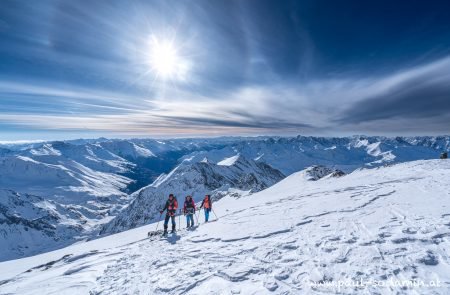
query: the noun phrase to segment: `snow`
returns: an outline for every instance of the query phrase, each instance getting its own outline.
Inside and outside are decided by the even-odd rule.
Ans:
[[[46,144],[42,147],[38,149],[31,149],[30,152],[32,155],[37,156],[60,156],[62,155],[60,151],[56,150],[53,146]]]
[[[148,149],[141,147],[135,144],[133,144],[133,146],[136,151],[137,155],[144,157],[155,157],[155,154]]]
[[[145,238],[147,231],[154,230],[157,224],[152,224],[96,240],[70,246],[66,248],[32,257],[0,263],[0,293],[14,294],[231,294],[318,294],[338,292],[338,287],[315,285],[323,282],[353,280],[389,282],[394,281],[420,280],[424,282],[437,282],[441,287],[384,287],[369,285],[365,290],[342,286],[339,290],[342,294],[448,294],[450,287],[450,228],[450,186],[448,179],[450,172],[450,161],[441,160],[411,162],[373,169],[361,169],[340,178],[326,177],[313,182],[304,178],[304,173],[296,173],[264,191],[239,198],[225,197],[214,204],[214,211],[220,217],[217,221],[201,225],[193,231],[180,231],[178,235],[165,240]],[[183,217],[181,226],[185,225]]]
[[[298,136],[289,138],[277,137],[270,138],[264,137],[251,139],[247,138],[225,144],[221,147],[214,149],[195,151],[185,156],[193,161],[201,161],[204,157],[213,162],[221,162],[238,154],[247,158],[265,162],[286,175],[288,175],[313,165],[319,165],[332,166],[345,172],[350,172],[362,166],[374,167],[386,164],[425,159],[437,159],[442,151],[450,149],[448,136],[426,137],[397,137],[393,138],[357,136],[340,138],[331,138]]]
[[[238,160],[240,155],[238,153],[237,155],[227,158],[226,158],[221,161],[217,163],[217,165],[222,166],[231,166]]]
[[[297,177],[302,178],[306,180],[315,181],[323,178],[328,176],[329,177],[339,177],[343,175],[345,175],[345,173],[339,170],[332,169],[324,166],[319,165],[315,165],[307,168],[299,172],[293,174]]]
[[[108,150],[114,154],[116,154],[122,157],[126,157],[131,159],[135,159],[141,157],[155,157],[155,154],[148,148],[131,141],[121,140],[123,141],[111,141],[101,142],[100,144],[104,149]]]
[[[157,188],[158,187],[163,183],[165,182],[172,177],[175,172],[177,171],[180,166],[178,166],[176,167],[166,175],[167,174],[162,174],[149,186]]]
[[[255,159],[254,157],[254,161],[258,161],[262,159],[264,155],[264,153],[260,155],[258,155]]]
[[[192,156],[184,159],[183,158],[183,162],[190,162],[196,157]]]
[[[225,194],[242,195],[232,190],[255,192],[271,184],[276,177],[267,182],[266,176],[271,174],[270,170],[254,164],[242,165],[241,158],[252,159],[260,164],[269,165],[286,176],[311,166],[322,165],[348,173],[361,167],[375,167],[413,160],[438,158],[443,151],[449,151],[450,136],[416,137],[397,137],[393,138],[357,136],[342,138],[329,138],[298,136],[289,138],[277,137],[225,137],[206,139],[181,139],[163,140],[141,139],[81,139],[62,141],[47,141],[0,142],[0,185],[2,210],[8,214],[8,218],[0,216],[0,246],[2,250],[0,260],[13,259],[55,249],[77,241],[95,237],[99,231],[129,207],[142,188],[150,186],[158,187],[165,182],[172,185],[162,186],[157,193],[148,196],[153,204],[146,204],[142,212],[157,207],[171,189],[184,198],[185,190],[195,193],[198,199],[206,192],[213,191],[219,199]],[[30,218],[29,209],[39,213],[36,218],[44,218],[46,227],[57,229],[47,231],[39,227],[40,223]],[[180,165],[195,165],[200,162],[206,168],[197,167],[197,174],[185,169],[169,174]],[[11,220],[34,224],[36,228],[31,229],[4,220]],[[9,202],[14,193],[22,197],[25,202]],[[52,206],[39,207],[44,201]],[[147,216],[146,222],[153,220],[153,216]],[[305,175],[315,179],[317,175]],[[55,233],[50,239],[48,233]],[[325,176],[330,179],[336,175]],[[122,230],[130,229],[125,225]]]
[[[0,189],[0,243],[2,246],[2,251],[0,251],[0,261],[23,255],[23,254],[32,255],[47,251],[53,250],[56,245],[60,247],[70,245],[73,241],[75,235],[79,232],[78,227],[90,225],[84,224],[82,219],[69,219],[68,217],[74,215],[73,211],[55,202],[51,202],[37,196],[23,194],[19,194],[13,191]]]
[[[109,213],[119,209],[129,202],[129,198],[124,191],[132,180],[119,174],[128,171],[133,164],[105,150],[100,145],[74,145],[63,142],[52,142],[39,145],[29,148],[16,150],[0,158],[0,205],[5,207],[0,208],[0,242],[1,248],[0,261],[31,255],[68,245],[81,239],[85,239],[94,233],[101,224],[110,221]]]

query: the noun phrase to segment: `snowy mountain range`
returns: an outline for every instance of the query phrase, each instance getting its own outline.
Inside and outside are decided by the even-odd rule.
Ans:
[[[439,154],[450,149],[450,136],[430,137],[397,137],[393,138],[357,136],[352,137],[336,138],[312,137],[299,136],[290,138],[258,138],[251,140],[241,140],[230,144],[221,149],[216,149],[208,151],[197,151],[185,156],[195,161],[200,161],[205,157],[214,162],[218,162],[225,158],[238,154],[257,161],[262,161],[288,175],[313,165],[322,165],[339,169],[345,172],[349,172],[361,167],[374,167],[390,163],[396,163],[421,159],[434,159],[439,158]]]
[[[132,195],[134,200],[128,207],[121,211],[119,215],[103,228],[100,234],[109,234],[133,228],[141,225],[145,225],[159,216],[159,211],[164,205],[168,195],[172,193],[177,197],[180,208],[183,206],[184,199],[187,195],[191,195],[196,202],[200,201],[206,194],[210,194],[213,201],[217,200],[226,195],[231,194],[235,196],[257,192],[267,188],[281,180],[285,177],[281,172],[264,163],[246,159],[240,156],[236,156],[224,160],[216,164],[210,163],[206,160],[192,163],[186,160],[167,175],[162,175],[152,184],[140,190]]]
[[[28,194],[20,194],[13,191],[0,189],[0,232],[2,249],[0,256],[1,261],[17,257],[32,255],[52,250],[57,246],[62,247],[72,243],[76,241],[86,222],[86,219],[74,209],[62,206],[55,202],[36,196]]]
[[[218,198],[228,194],[241,195],[262,190],[288,175],[314,165],[323,165],[334,171],[339,169],[347,173],[362,167],[374,167],[413,160],[438,158],[441,152],[450,150],[450,137],[399,137],[393,138],[360,136],[341,138],[328,138],[299,136],[290,138],[274,137],[229,137],[206,139],[182,139],[164,140],[142,139],[100,139],[21,143],[0,143],[0,243],[2,250],[0,261],[22,257],[65,246],[72,243],[96,237],[98,233],[107,234],[124,230],[155,220],[157,209],[171,190],[182,200],[188,192],[198,199],[207,192],[211,192]]]
[[[25,295],[38,293],[67,294],[215,294],[219,292],[237,294],[438,294],[448,294],[450,287],[450,228],[450,183],[450,160],[430,160],[409,162],[372,169],[359,169],[340,177],[323,177],[313,180],[323,169],[317,167],[295,173],[265,190],[238,198],[227,195],[215,203],[215,210],[219,218],[216,222],[202,223],[193,231],[184,230],[166,239],[146,237],[147,232],[156,226],[152,224],[32,257],[0,263],[0,293]]]

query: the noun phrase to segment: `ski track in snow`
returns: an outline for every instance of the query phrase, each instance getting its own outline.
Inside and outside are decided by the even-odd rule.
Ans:
[[[341,178],[307,182],[294,175],[271,188],[256,194],[236,200],[227,197],[216,203],[215,210],[220,217],[219,221],[201,225],[193,231],[182,230],[174,237],[144,239],[146,231],[154,229],[155,224],[142,227],[133,241],[122,245],[90,250],[88,243],[84,252],[68,254],[52,261],[47,261],[24,272],[7,278],[4,272],[0,273],[0,294],[32,294],[39,290],[47,294],[295,294],[332,294],[338,290],[328,287],[312,287],[306,283],[333,280],[409,280],[420,279],[426,282],[439,278],[442,288],[414,289],[395,287],[377,288],[373,286],[363,290],[349,288],[340,290],[344,294],[448,294],[450,290],[449,242],[450,232],[450,184],[441,177],[450,175],[450,162],[420,161],[386,168],[359,171]],[[115,236],[127,235],[126,231]],[[101,239],[91,243],[100,243]]]

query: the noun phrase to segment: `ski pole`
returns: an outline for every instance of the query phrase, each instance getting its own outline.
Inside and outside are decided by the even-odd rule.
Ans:
[[[212,211],[216,217],[216,219],[219,219],[217,215],[211,207],[211,209]]]
[[[195,212],[194,210],[194,214],[195,216],[197,221],[197,225],[199,225],[199,221],[196,213]]]
[[[179,209],[180,213],[179,214],[179,230],[181,230],[181,209]]]
[[[161,220],[162,213],[160,213],[160,215],[159,219],[157,223],[157,226],[155,232],[157,232],[159,224]]]

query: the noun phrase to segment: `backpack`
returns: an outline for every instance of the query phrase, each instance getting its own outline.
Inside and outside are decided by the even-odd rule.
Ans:
[[[203,199],[203,204],[205,205],[203,205],[205,209],[210,209],[211,207],[211,202],[210,197],[205,197],[204,201]]]
[[[176,197],[173,197],[173,199],[171,203],[170,200],[167,200],[166,206],[168,211],[171,210],[176,210],[178,207],[178,203]]]
[[[190,201],[185,200],[187,201],[185,201],[185,206],[187,209],[190,208],[195,208],[195,204],[192,198]]]

